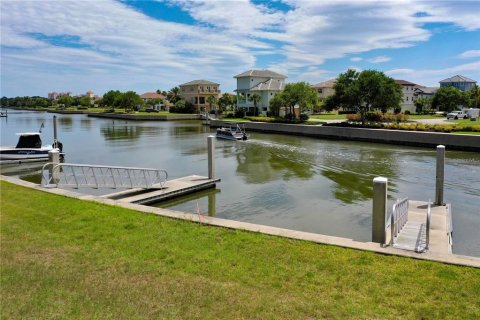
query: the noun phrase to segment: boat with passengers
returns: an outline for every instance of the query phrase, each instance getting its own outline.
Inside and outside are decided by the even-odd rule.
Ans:
[[[243,127],[243,130],[238,124],[234,123],[225,123],[221,128],[217,128],[216,135],[217,138],[232,140],[246,140],[249,138],[248,137]]]

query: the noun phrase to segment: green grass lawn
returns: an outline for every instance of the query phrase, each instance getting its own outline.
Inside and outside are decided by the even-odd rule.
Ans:
[[[480,135],[480,132],[464,131],[460,131],[456,132],[451,132],[454,134],[463,134],[476,135]]]
[[[480,269],[447,265],[439,263],[378,254],[247,232],[214,227],[147,214],[112,206],[72,199],[28,189],[0,181],[1,211],[1,318],[129,319],[134,318],[187,319],[316,319],[320,318],[381,319],[480,319]]]
[[[310,114],[309,119],[324,120],[341,120],[345,119],[346,121],[346,115],[342,114],[341,115],[334,113],[330,113],[332,114],[319,114],[311,115]]]

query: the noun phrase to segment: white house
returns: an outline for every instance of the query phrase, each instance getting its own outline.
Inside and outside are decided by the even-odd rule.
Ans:
[[[406,111],[415,112],[415,103],[414,105],[415,97],[415,89],[416,89],[421,86],[414,83],[408,81],[402,80],[395,80],[396,83],[402,86],[403,99],[401,105],[401,110],[402,112]]]
[[[257,94],[260,96],[260,100],[257,104],[257,114],[262,114],[266,115],[270,101],[276,94],[284,90],[286,76],[277,73],[269,70],[249,70],[233,77],[237,79],[237,88],[235,91],[237,95],[237,103],[236,108],[239,109],[246,108],[246,111],[253,112],[254,104],[250,99],[253,94]]]

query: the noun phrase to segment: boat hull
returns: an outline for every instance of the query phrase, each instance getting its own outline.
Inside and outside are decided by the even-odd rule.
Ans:
[[[13,160],[34,159],[48,159],[48,152],[54,150],[53,148],[0,148],[0,160]],[[57,150],[59,149],[54,149]]]

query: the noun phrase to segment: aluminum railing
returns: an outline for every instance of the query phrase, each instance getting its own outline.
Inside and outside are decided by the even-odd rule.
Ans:
[[[409,203],[408,198],[403,198],[405,199],[397,200],[392,209],[390,228],[391,226],[391,238],[390,243],[393,244],[397,236],[408,221],[408,215]]]
[[[82,187],[87,187],[98,188],[102,187],[111,188],[151,188],[155,186],[163,187],[168,177],[166,170],[143,168],[121,167],[79,164],[55,163],[46,163],[42,169],[42,185],[46,187],[53,187],[64,186],[77,188]]]
[[[426,240],[425,247],[424,251],[427,251],[429,248],[430,227],[431,221],[431,201],[429,198],[427,211],[426,226]]]

